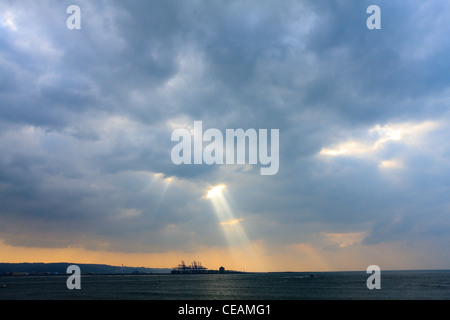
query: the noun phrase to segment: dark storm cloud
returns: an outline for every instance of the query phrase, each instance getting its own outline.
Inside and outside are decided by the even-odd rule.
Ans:
[[[108,242],[108,250],[159,251],[183,245],[186,250],[196,244],[221,245],[220,230],[211,205],[203,198],[206,188],[218,183],[226,183],[237,215],[243,218],[251,238],[286,244],[304,241],[310,233],[320,230],[343,232],[367,231],[366,244],[416,238],[418,242],[430,234],[446,234],[448,230],[445,192],[449,189],[446,177],[449,149],[444,128],[419,146],[424,152],[416,152],[400,141],[363,157],[319,158],[320,150],[353,139],[370,139],[369,130],[380,124],[441,120],[447,116],[449,77],[448,4],[444,1],[377,2],[382,8],[382,30],[370,31],[365,27],[366,9],[373,1],[99,1],[75,1],[82,9],[82,30],[68,31],[65,25],[66,9],[73,1],[52,2],[6,1],[0,7],[2,18],[0,26],[0,182],[0,236],[8,243],[18,245],[65,246],[70,242],[95,249]],[[206,128],[280,128],[280,172],[274,177],[260,177],[256,168],[226,168],[214,166],[175,166],[170,162],[171,132],[177,126],[192,126],[194,120],[202,120]],[[382,172],[380,161],[401,158],[405,168],[389,175]]]

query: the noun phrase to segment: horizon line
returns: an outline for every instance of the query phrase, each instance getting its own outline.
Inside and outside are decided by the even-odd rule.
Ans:
[[[72,262],[62,261],[60,262],[0,262],[0,264],[53,264],[88,265],[100,265],[120,268],[124,267],[129,268],[135,268],[158,269],[164,269],[171,270],[175,267],[158,267],[138,266],[118,265],[114,265],[103,263],[78,263]],[[238,271],[244,273],[315,273],[338,272],[367,272],[363,269],[359,270],[352,269],[354,270],[323,270],[319,271],[307,270],[302,271],[296,270],[289,270],[267,271]],[[450,271],[450,267],[448,268],[437,268],[415,269],[381,269],[382,273],[384,271]],[[212,269],[206,268],[209,270],[216,270]]]

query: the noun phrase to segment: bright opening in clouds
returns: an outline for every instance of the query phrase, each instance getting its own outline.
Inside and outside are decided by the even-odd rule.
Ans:
[[[222,195],[222,191],[225,187],[225,185],[218,185],[213,187],[209,190],[208,191],[206,197],[209,199],[221,196]]]

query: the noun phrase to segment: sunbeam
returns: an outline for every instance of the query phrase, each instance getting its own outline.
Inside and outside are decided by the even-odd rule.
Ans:
[[[168,189],[174,180],[174,177],[168,177],[161,173],[151,173],[150,176],[150,185],[152,185],[156,184],[156,186],[160,191],[159,196],[155,203],[155,209],[158,210],[166,195]]]
[[[236,265],[241,265],[244,263],[251,268],[259,271],[263,271],[263,265],[260,260],[260,258],[248,237],[241,223],[244,219],[235,216],[231,208],[227,199],[227,186],[220,184],[209,189],[207,192],[205,197],[211,201],[218,219],[223,231],[229,247],[231,257]],[[245,262],[241,260],[245,258]]]
[[[160,206],[167,192],[167,191],[174,179],[173,177],[164,177],[166,178],[163,178],[161,185],[162,184],[161,192],[159,200],[157,203],[157,207],[155,208],[159,209]]]

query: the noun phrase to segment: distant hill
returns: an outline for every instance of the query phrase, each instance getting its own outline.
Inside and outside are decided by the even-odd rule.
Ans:
[[[22,273],[31,274],[66,274],[67,267],[74,264],[79,266],[82,274],[137,274],[160,273],[170,273],[171,269],[159,268],[134,267],[124,266],[115,266],[100,264],[88,264],[66,263],[0,263],[0,274],[24,274]]]

